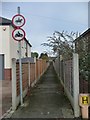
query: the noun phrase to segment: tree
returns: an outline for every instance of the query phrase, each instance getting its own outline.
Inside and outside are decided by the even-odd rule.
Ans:
[[[41,45],[50,47],[54,52],[54,53],[58,53],[59,55],[62,54],[64,59],[70,59],[72,56],[72,51],[73,53],[75,49],[74,45],[74,41],[78,35],[78,33],[71,32],[69,35],[68,32],[63,31],[61,32],[56,31],[52,34],[54,35],[52,36],[47,37],[48,39],[46,43],[42,43]]]
[[[41,53],[39,58],[43,59],[48,60],[48,56],[47,53]]]
[[[31,52],[31,57],[35,57],[38,58],[39,54],[36,52]]]

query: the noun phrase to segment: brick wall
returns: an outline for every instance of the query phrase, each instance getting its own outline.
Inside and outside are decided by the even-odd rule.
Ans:
[[[8,81],[12,80],[12,69],[10,68],[8,69],[4,69],[4,76],[5,80],[10,80]]]

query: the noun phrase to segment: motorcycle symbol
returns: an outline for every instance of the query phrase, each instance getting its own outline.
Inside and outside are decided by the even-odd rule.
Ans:
[[[23,37],[23,33],[22,35],[19,31],[15,34],[15,37]]]

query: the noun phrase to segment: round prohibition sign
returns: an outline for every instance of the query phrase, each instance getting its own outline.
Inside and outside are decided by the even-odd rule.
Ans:
[[[19,28],[23,26],[25,24],[25,20],[24,16],[23,16],[20,14],[16,14],[12,19],[12,23],[15,27]]]
[[[14,40],[19,41],[24,40],[25,36],[25,31],[23,29],[19,28],[15,29],[14,29],[12,33],[12,38],[13,36]]]

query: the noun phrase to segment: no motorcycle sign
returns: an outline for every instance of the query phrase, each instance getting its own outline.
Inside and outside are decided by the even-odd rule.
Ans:
[[[25,37],[25,31],[23,29],[19,28],[18,28],[14,30],[13,29],[12,35],[14,39],[14,40],[19,41],[23,40]]]

